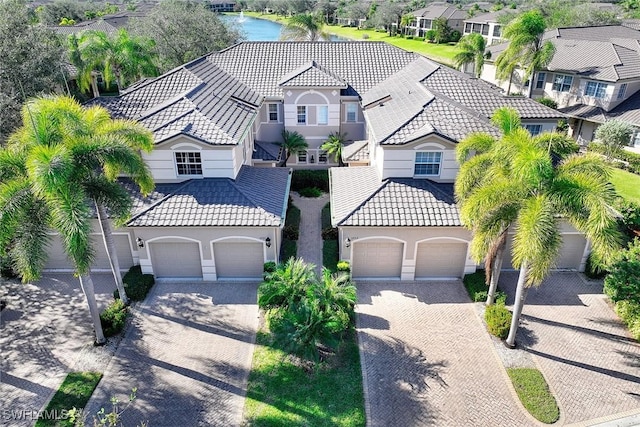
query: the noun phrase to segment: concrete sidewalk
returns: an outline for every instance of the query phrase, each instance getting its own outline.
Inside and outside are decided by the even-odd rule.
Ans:
[[[321,273],[323,262],[323,243],[321,229],[321,214],[322,208],[329,202],[329,195],[325,194],[318,198],[308,198],[299,196],[296,192],[292,192],[291,196],[293,200],[293,204],[300,209],[301,213],[300,233],[297,245],[297,251],[298,257],[303,259],[305,262],[315,264],[317,273]]]

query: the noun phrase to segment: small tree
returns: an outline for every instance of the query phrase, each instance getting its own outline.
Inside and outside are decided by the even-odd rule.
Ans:
[[[461,68],[467,64],[474,63],[474,77],[479,78],[483,69],[485,58],[487,58],[491,55],[486,50],[486,41],[482,35],[476,33],[472,33],[463,37],[457,44],[457,47],[461,50],[453,58],[456,67]]]
[[[624,146],[629,144],[632,134],[633,136],[634,128],[630,124],[616,119],[607,121],[596,129],[596,139],[603,144],[604,144],[606,149],[605,154],[608,159],[611,159],[614,154]]]
[[[291,131],[283,130],[282,133],[283,142],[279,144],[281,145],[285,152],[284,155],[284,159],[282,163],[283,168],[287,166],[287,162],[290,156],[306,150],[308,148],[308,144],[303,136],[299,133],[295,131]]]
[[[448,41],[451,31],[451,29],[448,24],[446,18],[441,17],[433,21],[433,28],[435,31],[435,42],[439,44]]]

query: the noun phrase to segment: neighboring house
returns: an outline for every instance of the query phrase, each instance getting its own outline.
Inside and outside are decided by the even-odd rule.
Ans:
[[[481,34],[487,41],[487,46],[494,44],[503,42],[502,33],[502,26],[499,21],[500,17],[508,13],[512,13],[517,12],[513,9],[503,9],[498,11],[481,14],[465,19],[464,24],[463,35],[475,33]]]
[[[406,33],[418,37],[425,37],[426,32],[435,28],[434,21],[441,18],[446,19],[448,25],[451,29],[460,32],[461,35],[463,31],[463,22],[468,16],[467,10],[461,9],[452,4],[444,2],[433,2],[424,8],[411,12],[415,18],[406,28]]]
[[[591,141],[599,124],[612,117],[625,116],[635,126],[640,126],[640,122],[632,112],[638,102],[630,102],[640,88],[640,31],[621,25],[561,28],[548,31],[543,38],[552,42],[556,48],[556,53],[546,69],[535,74],[533,96],[550,98],[556,101],[560,110],[570,117],[569,123],[574,137],[580,141]],[[496,82],[494,60],[508,45],[505,43],[489,47],[492,60],[485,65],[481,78],[505,87],[507,82]],[[526,83],[516,76],[513,90],[526,92]]]
[[[117,231],[125,266],[140,262],[143,270],[162,278],[183,278],[211,280],[230,278],[260,278],[263,261],[278,261],[289,190],[289,168],[273,167],[283,159],[278,144],[283,129],[301,132],[310,144],[309,150],[291,158],[288,164],[295,168],[327,168],[336,164],[319,147],[331,132],[346,133],[351,141],[343,150],[343,159],[350,167],[330,169],[332,223],[339,229],[340,257],[351,262],[355,278],[415,279],[428,277],[453,278],[475,270],[477,266],[469,257],[470,232],[461,226],[452,188],[458,169],[454,154],[457,142],[472,132],[479,131],[500,135],[488,118],[502,105],[517,108],[525,126],[533,133],[552,129],[564,115],[529,99],[503,96],[498,88],[382,42],[244,42],[204,57],[127,90],[119,97],[93,100],[111,111],[113,116],[137,120],[153,131],[157,148],[144,156],[158,185],[155,193],[145,200],[136,195],[136,210],[127,227]],[[588,249],[584,237],[568,228],[558,268],[582,269]],[[104,257],[99,254],[96,267],[104,267]],[[63,256],[57,255],[59,269]]]
[[[210,0],[207,5],[211,10],[218,13],[229,12],[233,12],[236,6],[236,1],[218,0]]]

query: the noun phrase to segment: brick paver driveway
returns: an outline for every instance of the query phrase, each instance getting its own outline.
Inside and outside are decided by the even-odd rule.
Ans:
[[[240,424],[248,375],[251,364],[255,335],[258,324],[258,309],[256,303],[257,283],[220,282],[190,284],[168,283],[156,284],[147,300],[135,317],[133,322],[87,408],[87,413],[92,414],[102,407],[110,409],[109,398],[115,396],[124,402],[132,387],[137,387],[137,398],[123,414],[123,424],[131,427],[147,420],[151,426],[231,426]]]
[[[391,283],[358,282],[357,327],[362,350],[368,426],[512,426],[535,425],[534,421],[526,414],[508,386],[509,380],[477,315],[461,283],[457,281]]]
[[[585,282],[577,273],[555,273],[538,289],[529,290],[517,342],[534,356],[559,403],[565,424],[581,422],[632,412],[640,413],[640,345],[631,339],[602,294],[602,284],[598,282]],[[502,273],[500,285],[513,299],[517,273]]]

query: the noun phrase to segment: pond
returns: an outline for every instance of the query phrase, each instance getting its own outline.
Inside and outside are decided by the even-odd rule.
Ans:
[[[221,19],[226,22],[231,24],[235,28],[239,28],[247,41],[279,41],[282,24],[277,23],[272,21],[239,15],[222,14]],[[344,41],[346,39],[335,36],[331,36],[331,41]]]

